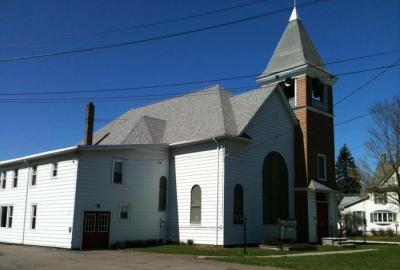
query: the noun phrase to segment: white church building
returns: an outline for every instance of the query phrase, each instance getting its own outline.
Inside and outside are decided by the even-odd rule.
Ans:
[[[332,86],[336,78],[329,73],[294,9],[289,22],[265,70],[257,79],[259,88],[236,95],[219,85],[215,85],[139,108],[131,109],[93,134],[94,106],[89,104],[86,120],[85,140],[78,145],[0,162],[0,242],[77,249],[107,248],[117,241],[155,239],[193,240],[197,244],[224,245],[242,245],[244,220],[246,221],[248,243],[257,243],[266,238],[280,236],[279,224],[290,222],[296,225],[298,241],[317,242],[321,238],[335,233],[337,221],[334,163]]]

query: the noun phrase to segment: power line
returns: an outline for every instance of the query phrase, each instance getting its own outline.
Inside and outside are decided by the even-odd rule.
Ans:
[[[178,97],[184,95],[193,96],[197,96],[219,94],[219,91],[210,90],[204,93],[197,91],[191,92],[169,93],[158,94],[136,95],[122,96],[100,97],[89,97],[67,98],[14,98],[0,99],[0,102],[21,103],[56,103],[63,102],[76,103],[80,103],[90,101],[102,102],[129,101],[132,99],[151,100],[156,100],[163,97]],[[339,77],[357,74],[370,71],[389,67],[393,67],[393,63],[392,65],[388,65],[366,69],[348,72],[337,75]],[[245,85],[247,86],[233,87],[229,88],[228,90],[252,89],[261,87],[254,85]],[[400,66],[400,63],[396,65],[396,66]]]
[[[241,19],[234,20],[223,23],[211,25],[190,30],[157,36],[149,38],[129,41],[124,42],[105,45],[100,46],[77,49],[50,52],[39,54],[17,57],[13,57],[0,59],[0,63],[9,62],[32,59],[64,55],[88,52],[92,52],[101,50],[140,44],[155,41],[167,39],[191,34],[201,32],[203,32],[228,26],[250,21],[270,16],[289,11],[293,8],[292,7],[288,7],[273,11],[253,16],[246,17]],[[316,0],[297,6],[300,7],[306,7],[318,4],[329,1],[330,0]]]
[[[394,67],[399,65],[400,61],[400,58],[393,63],[394,64],[389,65],[386,67],[380,72],[367,81],[359,87],[355,89],[351,92],[342,98],[334,104],[335,106],[341,103],[363,89],[371,83],[376,80],[383,75],[389,70]]]
[[[18,93],[4,92],[0,93],[0,96],[16,96],[39,95],[71,94],[86,93],[115,92],[136,90],[140,90],[160,88],[174,87],[192,85],[225,81],[244,79],[258,76],[260,74],[250,74],[246,75],[243,75],[227,77],[213,79],[174,83],[153,85],[136,86],[132,87],[114,88],[103,89],[85,90],[64,90],[33,92],[26,92]],[[335,64],[354,61],[375,57],[383,55],[391,54],[400,52],[400,48],[395,50],[393,50],[382,52],[366,55],[342,59],[329,62],[325,63],[325,65]],[[343,76],[360,73],[387,68],[387,67],[398,66],[398,62],[394,65],[392,64],[365,69],[342,73],[337,74],[336,76]],[[274,75],[280,72],[272,72],[274,73],[264,74],[265,75]],[[321,66],[323,65],[315,65],[315,67]],[[328,76],[325,78],[329,78],[332,76]]]
[[[237,5],[219,9],[212,10],[187,16],[178,17],[154,22],[123,27],[120,27],[107,30],[89,33],[75,35],[71,34],[59,37],[21,43],[13,43],[4,45],[2,48],[21,46],[25,46],[34,45],[52,42],[62,40],[78,39],[81,38],[94,37],[121,32],[151,27],[182,21],[216,14],[221,13],[228,11],[258,4],[269,1],[271,0],[258,0],[255,1]]]

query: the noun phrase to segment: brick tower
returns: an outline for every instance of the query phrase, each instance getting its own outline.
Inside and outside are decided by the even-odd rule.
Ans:
[[[336,234],[336,211],[334,157],[334,138],[333,117],[332,86],[336,79],[326,68],[313,43],[307,33],[294,8],[286,28],[264,72],[257,78],[257,82],[262,86],[279,83],[298,120],[298,125],[295,132],[295,209],[297,224],[298,239],[302,241],[317,242],[321,237]]]

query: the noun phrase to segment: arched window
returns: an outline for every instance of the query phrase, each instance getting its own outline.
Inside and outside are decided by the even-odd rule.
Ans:
[[[191,210],[190,223],[193,224],[201,224],[201,190],[200,186],[196,185],[192,187],[191,194]]]
[[[166,211],[167,197],[167,178],[164,176],[163,175],[160,179],[159,184],[159,211]]]
[[[234,224],[243,224],[244,210],[243,193],[243,189],[241,185],[239,184],[237,184],[234,189],[234,204],[233,202],[234,208],[234,221],[233,219]]]
[[[289,215],[288,188],[288,173],[286,164],[282,156],[276,152],[271,152],[265,158],[263,166],[263,190],[262,188],[263,196],[263,224],[276,224],[278,219],[288,219]]]

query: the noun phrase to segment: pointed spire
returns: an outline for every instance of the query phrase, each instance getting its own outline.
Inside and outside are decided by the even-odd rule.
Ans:
[[[289,22],[295,20],[299,19],[297,12],[296,6],[294,6],[293,10],[289,19]]]

